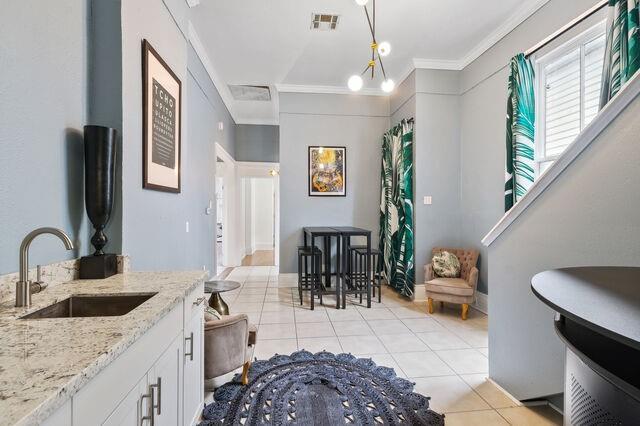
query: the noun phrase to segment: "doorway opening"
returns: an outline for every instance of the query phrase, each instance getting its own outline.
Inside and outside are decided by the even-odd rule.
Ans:
[[[275,266],[276,220],[276,186],[273,177],[243,177],[242,181],[244,226],[245,234],[245,255],[240,263],[244,266]]]

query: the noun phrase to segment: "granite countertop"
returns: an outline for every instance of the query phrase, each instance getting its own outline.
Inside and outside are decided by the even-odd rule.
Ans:
[[[103,280],[77,280],[47,288],[41,293],[32,295],[32,306],[28,308],[15,308],[11,299],[0,303],[0,425],[23,425],[38,424],[48,417],[74,394],[122,353],[181,301],[207,276],[205,271],[191,272],[130,272],[119,274]],[[153,293],[157,294],[127,314],[115,317],[71,318],[24,320],[18,318],[75,294]]]

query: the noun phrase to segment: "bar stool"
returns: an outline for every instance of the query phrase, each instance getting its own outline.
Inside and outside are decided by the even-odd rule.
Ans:
[[[346,268],[346,283],[349,288],[352,288],[353,284],[352,283],[352,275],[354,280],[355,280],[357,274],[357,270],[353,268],[356,260],[356,250],[361,249],[366,250],[367,246],[365,245],[347,245],[347,254],[346,259],[347,263]]]
[[[301,306],[303,303],[303,291],[310,291],[312,300],[311,308],[313,311],[313,301],[316,291],[320,290],[321,282],[321,267],[322,251],[317,247],[298,246],[298,288]],[[315,270],[315,276],[312,276],[312,263]],[[322,293],[319,297],[322,304]]]
[[[371,285],[374,299],[376,295],[376,287],[378,290],[378,302],[381,303],[382,283],[382,262],[380,249],[370,249],[371,256],[370,263],[372,271],[371,278]],[[357,248],[354,255],[358,258],[357,265],[362,272],[359,272],[357,276],[362,280],[366,280],[366,263],[367,249],[366,248]],[[362,295],[360,295],[361,299]]]

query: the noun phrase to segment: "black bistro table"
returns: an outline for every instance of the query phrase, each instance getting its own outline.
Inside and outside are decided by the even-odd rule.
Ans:
[[[336,309],[340,309],[342,300],[342,308],[346,310],[346,294],[352,294],[357,295],[366,292],[361,289],[353,287],[348,287],[347,282],[349,248],[351,244],[351,237],[365,237],[367,242],[366,245],[368,254],[371,250],[371,231],[361,228],[349,226],[327,226],[323,227],[303,227],[304,243],[306,247],[315,246],[316,238],[322,238],[324,243],[325,250],[324,257],[324,284],[321,290],[322,294],[335,294],[336,298]],[[335,273],[332,272],[331,262],[332,254],[332,238],[336,238],[336,260]],[[369,283],[371,279],[370,264],[370,256],[366,256],[366,275]],[[335,290],[327,290],[331,285],[331,276],[336,275]],[[371,308],[371,292],[367,292],[367,307]],[[312,261],[311,273],[316,274],[315,267]],[[312,310],[314,306],[314,301],[312,296],[311,301]]]
[[[324,246],[324,283],[321,282],[321,288],[318,292],[312,291],[310,304],[312,311],[314,308],[314,294],[321,295],[329,294],[331,295],[335,294],[336,298],[336,309],[340,309],[340,260],[341,256],[340,251],[340,239],[341,235],[339,231],[331,227],[304,227],[303,230],[305,247],[314,247],[317,238],[322,239]],[[332,273],[331,261],[332,247],[332,239],[336,238],[336,259],[338,259],[336,266],[336,273]],[[315,278],[315,274],[320,271],[315,271],[315,262],[311,262],[311,276]],[[331,276],[336,275],[335,289],[331,291]]]
[[[208,302],[210,307],[214,309],[222,315],[229,315],[229,308],[220,295],[220,293],[234,290],[242,286],[239,282],[224,280],[205,281],[205,293],[212,293]]]

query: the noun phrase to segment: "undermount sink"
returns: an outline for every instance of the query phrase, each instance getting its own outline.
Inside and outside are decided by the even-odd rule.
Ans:
[[[143,294],[96,295],[75,295],[22,317],[21,319],[69,318],[82,317],[96,317],[119,316],[124,315],[131,311],[158,293],[145,293]]]

